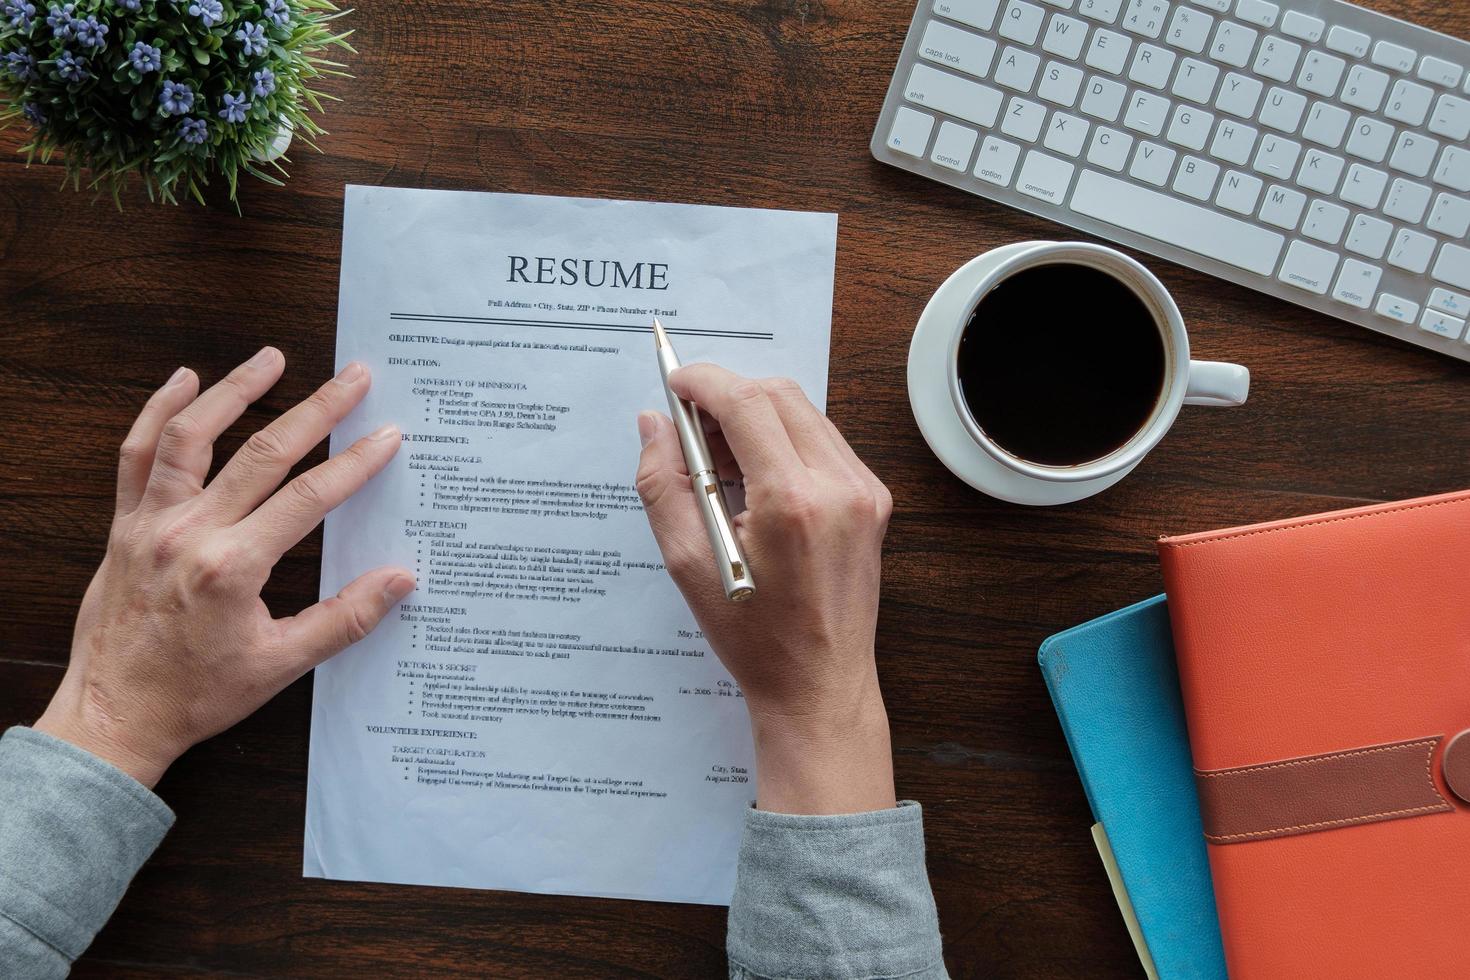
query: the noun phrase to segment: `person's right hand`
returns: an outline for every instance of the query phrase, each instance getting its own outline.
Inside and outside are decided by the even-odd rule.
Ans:
[[[685,366],[670,377],[673,389],[715,420],[744,479],[747,509],[735,517],[735,527],[757,586],[756,596],[738,604],[725,598],[673,423],[661,413],[644,412],[637,421],[644,446],[636,483],[666,565],[713,648],[739,684],[749,707],[757,754],[757,795],[760,808],[791,813],[847,813],[895,806],[888,723],[877,679],[874,650],[883,540],[893,503],[887,490],[795,383],[786,379],[750,380],[708,363]]]

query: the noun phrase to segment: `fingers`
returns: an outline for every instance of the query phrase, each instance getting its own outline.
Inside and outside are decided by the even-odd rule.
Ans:
[[[116,511],[119,515],[129,513],[136,508],[147,486],[162,431],[167,421],[194,401],[198,388],[198,378],[189,368],[180,367],[164,386],[153,393],[138,416],[121,446],[119,455]]]
[[[787,378],[767,378],[760,382],[787,431],[793,445],[806,466],[841,476],[849,475],[849,463],[833,441],[831,427],[824,415],[816,409],[803,390],[794,380]]]
[[[706,532],[689,480],[687,469],[676,431],[671,420],[660,413],[644,412],[637,419],[643,446],[636,477],[636,485],[652,530],[660,548],[666,568],[680,585],[702,565],[707,574],[714,569]]]
[[[361,401],[369,389],[371,381],[367,368],[355,360],[305,400],[253,435],[228,462],[204,492],[221,518],[231,523],[241,520],[275,490],[294,465],[327,436]]]
[[[273,347],[265,347],[247,362],[239,366],[166,422],[161,431],[147,494],[161,505],[167,505],[198,493],[208,472],[214,440],[242,414],[246,407],[270,389],[280,377],[284,367],[284,356]]]
[[[806,468],[765,388],[758,382],[737,375],[713,364],[696,364],[680,368],[670,378],[670,383],[680,397],[690,400],[718,421],[733,453],[750,483],[768,482],[777,486],[797,487],[809,480]]]
[[[406,569],[394,567],[382,567],[362,575],[346,586],[335,596],[317,603],[298,614],[278,621],[279,647],[288,659],[283,668],[287,683],[369,634],[393,607],[415,588],[415,579]]]
[[[293,479],[236,526],[236,530],[260,555],[272,563],[314,529],[328,513],[355,493],[390,461],[401,443],[401,433],[395,425],[388,425],[365,437],[334,457]]]

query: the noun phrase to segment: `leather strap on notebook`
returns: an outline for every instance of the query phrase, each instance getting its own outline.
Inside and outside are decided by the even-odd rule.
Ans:
[[[1433,774],[1434,755],[1442,739],[1441,735],[1231,769],[1195,771],[1206,840],[1215,844],[1233,844],[1452,811],[1454,807],[1438,789]],[[1459,796],[1462,769],[1470,768],[1470,734],[1451,741],[1454,752],[1447,752],[1444,761],[1446,781]]]

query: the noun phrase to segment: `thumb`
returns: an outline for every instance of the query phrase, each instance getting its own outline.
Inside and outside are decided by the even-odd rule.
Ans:
[[[395,605],[416,587],[415,578],[406,569],[388,566],[365,573],[344,587],[337,595],[318,602],[294,616],[279,621],[282,646],[294,659],[294,667],[298,676],[362,639],[371,632]]]
[[[650,525],[664,559],[664,565],[683,591],[689,576],[697,575],[702,567],[707,574],[713,561],[704,525],[690,484],[684,456],[672,421],[665,415],[651,411],[639,414],[638,427],[643,446],[636,477],[636,485]]]

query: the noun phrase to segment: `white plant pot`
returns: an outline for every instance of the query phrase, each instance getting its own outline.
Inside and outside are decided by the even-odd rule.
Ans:
[[[275,137],[266,149],[253,155],[254,159],[263,163],[268,163],[274,161],[284,155],[291,143],[294,135],[294,126],[289,119],[283,121]]]

